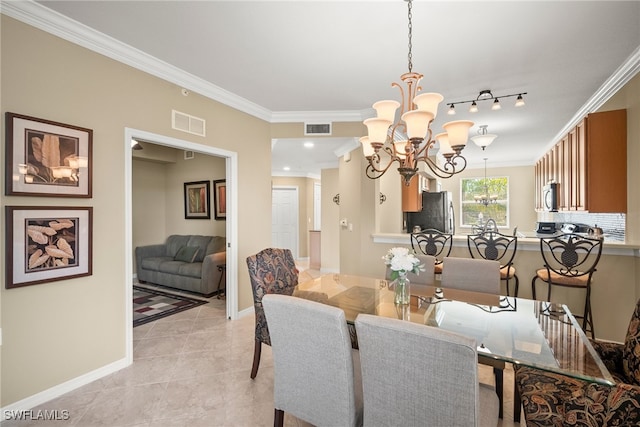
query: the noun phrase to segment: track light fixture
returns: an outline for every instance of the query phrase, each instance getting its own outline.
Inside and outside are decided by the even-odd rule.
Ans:
[[[489,88],[480,91],[476,99],[455,102],[446,104],[449,106],[448,114],[452,115],[456,114],[455,106],[458,104],[463,104],[470,103],[469,112],[473,113],[478,112],[478,102],[482,101],[493,100],[491,108],[493,110],[501,110],[501,105],[500,100],[506,98],[517,97],[514,105],[517,107],[521,107],[525,105],[523,95],[527,95],[527,92],[505,95],[494,96]]]

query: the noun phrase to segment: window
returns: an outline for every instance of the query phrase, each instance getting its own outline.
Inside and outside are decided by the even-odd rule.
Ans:
[[[465,226],[470,227],[484,224],[490,218],[494,219],[496,223],[499,227],[509,227],[509,203],[508,196],[509,192],[508,177],[482,177],[480,178],[465,178],[461,179],[461,226]],[[482,198],[489,200],[488,204],[481,203]]]

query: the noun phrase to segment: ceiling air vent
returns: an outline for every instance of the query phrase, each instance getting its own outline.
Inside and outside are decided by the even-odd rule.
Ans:
[[[174,110],[172,110],[172,128],[178,130],[197,135],[201,136],[205,136],[206,125],[205,120],[191,115]]]
[[[331,135],[331,123],[305,123],[305,130],[304,135]]]

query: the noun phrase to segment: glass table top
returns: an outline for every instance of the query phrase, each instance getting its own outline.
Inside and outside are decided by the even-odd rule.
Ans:
[[[403,306],[394,304],[394,293],[389,281],[374,278],[336,274],[329,274],[299,284],[294,291],[295,296],[328,304],[343,309],[347,320],[354,332],[353,324],[358,314],[363,313],[399,319],[441,328],[475,338],[478,344],[479,357],[530,366],[604,384],[616,384],[567,306],[547,302],[411,284],[411,304]]]

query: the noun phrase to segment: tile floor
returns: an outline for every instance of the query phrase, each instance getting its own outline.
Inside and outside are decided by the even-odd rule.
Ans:
[[[208,304],[134,328],[134,363],[130,366],[33,409],[69,410],[70,421],[1,422],[2,427],[40,427],[66,425],[84,427],[107,426],[111,427],[234,426],[273,426],[273,364],[270,347],[263,346],[262,359],[257,378],[253,381],[249,378],[253,354],[253,315],[232,322],[225,319],[225,301],[213,297]],[[512,409],[512,391],[513,371],[509,368],[505,372],[506,396],[505,413],[500,425],[505,427],[519,425],[513,422]],[[481,381],[491,383],[493,379],[491,368],[480,365]],[[305,426],[309,425],[287,414],[285,421],[286,427]],[[301,279],[316,275],[311,270],[301,273]]]

